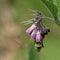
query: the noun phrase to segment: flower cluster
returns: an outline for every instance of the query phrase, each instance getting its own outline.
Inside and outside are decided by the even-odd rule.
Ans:
[[[41,42],[45,36],[45,35],[49,34],[47,33],[51,31],[50,30],[49,28],[45,28],[40,30],[38,30],[36,25],[34,23],[31,27],[26,30],[26,34],[27,32],[30,36],[31,35],[32,38],[37,42]]]
[[[47,35],[49,31],[50,33],[50,29],[48,27],[44,27],[40,25],[38,26],[36,23],[34,24],[26,30],[26,34],[27,32],[30,36],[31,34],[31,36],[34,40],[35,41],[35,45],[38,49],[39,51],[43,46],[43,40],[46,34]],[[38,22],[38,24],[39,24],[39,23]]]
[[[27,21],[27,23],[30,23],[32,21],[34,24],[33,23],[31,27],[29,27],[26,31],[27,34],[29,34],[34,39],[34,42],[35,42],[35,47],[37,47],[37,50],[40,51],[42,47],[44,47],[44,45],[43,45],[43,40],[46,34],[47,35],[49,31],[50,32],[50,29],[44,25],[42,22],[42,20],[44,20],[44,18],[48,19],[48,18],[44,17],[40,11],[36,11],[36,13],[35,13],[36,15],[35,15],[35,19],[33,19],[31,21]],[[49,19],[50,19],[50,18]]]

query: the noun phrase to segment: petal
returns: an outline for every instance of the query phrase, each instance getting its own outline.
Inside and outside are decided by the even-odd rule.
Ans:
[[[48,34],[48,31],[45,27],[44,32],[46,34]]]
[[[45,27],[42,31],[41,29],[41,35],[45,35],[46,34],[47,36],[48,32],[48,31]]]
[[[33,30],[34,29],[28,28],[26,31],[26,33],[31,34]]]
[[[32,29],[36,28],[36,25],[34,23],[31,27]]]
[[[31,37],[34,39],[36,39],[36,30],[33,30],[32,34],[31,32]]]
[[[38,30],[36,37],[36,42],[39,42],[43,40],[43,38],[39,31]]]
[[[26,33],[31,34],[34,29],[36,28],[35,24],[34,23],[31,27],[26,30]]]
[[[40,34],[43,35],[44,34],[44,30],[41,30]]]
[[[50,29],[46,27],[44,30],[44,32],[47,36],[48,32],[50,32]]]

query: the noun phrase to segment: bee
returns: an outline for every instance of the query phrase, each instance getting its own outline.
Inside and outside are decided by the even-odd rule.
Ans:
[[[40,52],[42,48],[44,48],[43,40],[42,42],[36,42],[35,40],[34,44],[37,49],[38,52]]]

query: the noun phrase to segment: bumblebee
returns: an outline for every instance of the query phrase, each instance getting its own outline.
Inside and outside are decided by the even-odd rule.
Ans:
[[[39,53],[44,46],[43,42],[36,42],[36,40],[34,44],[37,49],[37,50]]]

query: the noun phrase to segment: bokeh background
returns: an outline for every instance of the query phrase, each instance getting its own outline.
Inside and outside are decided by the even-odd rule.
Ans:
[[[25,25],[20,22],[22,22],[28,20],[32,18],[34,18],[34,16],[30,14],[33,14],[33,12],[28,9],[30,9],[42,11],[44,15],[48,17],[53,18],[53,17],[50,13],[46,7],[42,2],[41,0],[0,0],[0,60],[29,60],[28,56],[29,57],[30,42],[34,40],[30,37],[30,36],[26,34],[25,30],[30,26],[32,25],[30,24],[25,26]],[[48,36],[45,37],[44,42],[45,47],[43,48],[41,53],[39,53],[40,60],[60,60],[60,27],[55,23],[51,21],[44,20],[43,23],[51,29],[51,31],[48,35]],[[59,13],[58,16],[60,17]],[[32,55],[32,52],[31,53]]]

